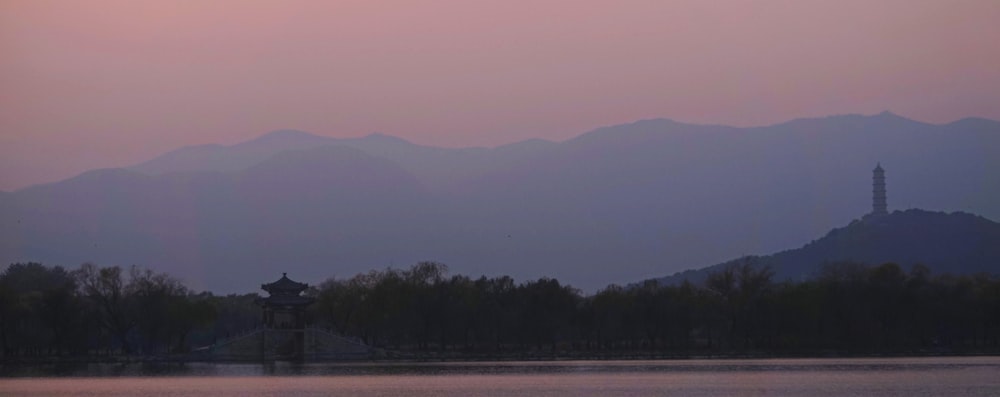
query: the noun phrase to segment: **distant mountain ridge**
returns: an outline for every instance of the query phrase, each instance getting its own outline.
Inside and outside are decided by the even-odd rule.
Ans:
[[[214,145],[203,145],[187,147],[172,151],[148,161],[129,167],[129,169],[148,175],[159,175],[177,172],[230,172],[245,169],[281,152],[321,146],[347,146],[395,162],[417,176],[431,188],[437,188],[474,177],[479,174],[488,173],[491,168],[507,166],[509,162],[527,159],[557,144],[539,139],[528,140],[492,148],[470,148],[450,149],[418,145],[397,137],[376,133],[357,138],[335,138],[316,135],[297,130],[280,130],[265,134],[255,139],[230,146]]]
[[[686,124],[661,118],[599,128],[563,142],[531,140],[493,148],[450,149],[417,145],[385,134],[340,140],[293,130],[276,131],[237,145],[204,145],[179,149],[126,169],[94,170],[58,183],[39,185],[0,195],[0,262],[32,261],[73,266],[88,260],[102,264],[140,264],[179,275],[193,286],[222,291],[245,291],[285,270],[306,281],[429,260],[439,261],[464,274],[508,274],[520,279],[550,276],[588,290],[653,277],[745,255],[766,254],[797,246],[871,210],[871,170],[878,161],[886,169],[890,209],[918,208],[975,213],[1000,220],[1000,180],[994,173],[1000,166],[1000,122],[971,118],[943,125],[924,124],[887,113],[795,120],[767,127],[744,128]]]
[[[278,130],[263,135],[255,139],[230,146],[214,144],[190,146],[175,150],[128,168],[131,170],[150,175],[159,175],[177,172],[208,171],[227,172],[242,170],[285,151],[306,149],[318,146],[335,145],[351,146],[359,142],[378,141],[384,136],[393,142],[409,144],[402,139],[374,134],[366,137],[350,139],[342,139],[320,136],[297,130]]]
[[[676,284],[684,281],[701,282],[711,273],[730,265],[746,261],[758,266],[768,266],[773,270],[775,281],[800,281],[818,277],[822,264],[849,262],[874,265],[892,262],[902,266],[925,265],[935,274],[974,274],[979,273],[1000,274],[1000,223],[975,215],[961,212],[947,213],[912,209],[881,216],[867,216],[853,221],[847,226],[833,229],[823,237],[796,249],[782,251],[771,255],[742,258],[695,270],[689,270],[658,279],[663,284]]]

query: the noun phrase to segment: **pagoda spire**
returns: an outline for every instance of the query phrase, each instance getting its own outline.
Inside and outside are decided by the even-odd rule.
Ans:
[[[872,215],[884,215],[888,214],[887,207],[886,188],[884,171],[878,162],[876,167],[873,171],[873,204]]]

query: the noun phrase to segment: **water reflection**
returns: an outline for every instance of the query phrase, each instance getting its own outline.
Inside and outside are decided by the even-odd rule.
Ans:
[[[456,397],[479,396],[492,397],[535,396],[638,396],[661,395],[694,396],[743,395],[790,396],[993,396],[1000,395],[1000,358],[984,357],[958,358],[834,359],[615,361],[499,362],[457,363],[361,363],[347,364],[275,362],[266,364],[215,363],[56,366],[47,368],[3,368],[4,378],[0,378],[0,396],[118,397],[133,396],[175,397],[208,395],[225,397],[316,396],[435,396]]]
[[[788,372],[849,371],[872,372],[952,370],[980,367],[1000,368],[1000,357],[925,357],[920,358],[816,359],[688,360],[632,361],[563,361],[443,362],[308,363],[294,362],[242,363],[208,363],[58,364],[34,366],[0,365],[0,376],[8,378],[29,377],[151,377],[174,376],[216,377],[265,376],[375,376],[412,375],[417,376],[460,375],[548,374],[699,372],[725,373],[730,372]]]

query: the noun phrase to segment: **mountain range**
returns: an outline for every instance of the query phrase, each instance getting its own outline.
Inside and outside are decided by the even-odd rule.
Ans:
[[[88,171],[74,178],[0,194],[0,261],[33,261],[70,266],[89,261],[105,265],[141,265],[176,275],[192,287],[222,292],[245,292],[285,271],[298,280],[317,282],[328,276],[346,277],[375,268],[404,267],[423,260],[442,262],[461,274],[511,275],[518,279],[548,276],[587,290],[661,276],[749,255],[763,255],[802,245],[869,212],[871,207],[871,171],[879,162],[886,171],[890,209],[924,208],[936,211],[962,211],[1000,220],[1000,155],[1000,122],[971,118],[941,125],[921,123],[888,112],[872,116],[850,115],[795,120],[771,126],[747,128],[687,124],[660,118],[600,128],[563,142],[532,140],[491,148],[445,148],[417,145],[382,133],[344,140],[292,130],[276,131],[234,146],[204,145],[181,148],[132,167]]]

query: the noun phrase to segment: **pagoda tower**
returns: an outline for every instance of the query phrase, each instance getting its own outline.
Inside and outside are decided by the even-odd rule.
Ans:
[[[873,172],[873,204],[872,215],[887,215],[887,209],[886,188],[884,171],[879,162]]]

